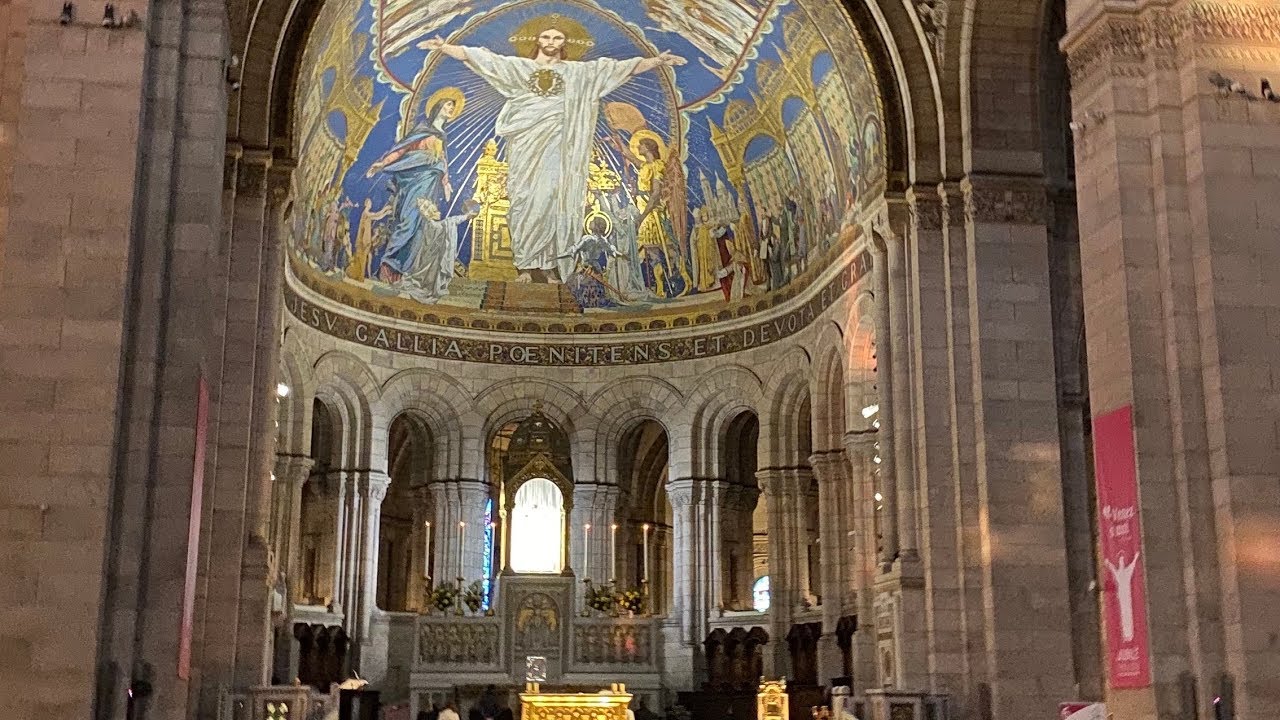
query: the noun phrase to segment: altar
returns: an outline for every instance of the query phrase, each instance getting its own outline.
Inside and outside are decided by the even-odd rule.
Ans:
[[[488,685],[511,690],[531,681],[562,691],[597,688],[623,682],[652,707],[658,707],[661,684],[662,618],[629,616],[587,610],[583,601],[584,585],[572,576],[509,575],[498,579],[492,613],[466,616],[447,612],[417,616],[414,628],[414,659],[410,675],[411,717],[416,717],[417,709],[454,699],[464,711],[477,693]]]

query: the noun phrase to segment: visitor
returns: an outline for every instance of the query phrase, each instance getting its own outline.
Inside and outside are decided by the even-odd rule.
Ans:
[[[439,713],[438,720],[461,720],[456,708],[454,701],[449,701]]]
[[[477,707],[483,720],[496,720],[499,710],[499,705],[495,687],[494,685],[488,685],[479,699]]]

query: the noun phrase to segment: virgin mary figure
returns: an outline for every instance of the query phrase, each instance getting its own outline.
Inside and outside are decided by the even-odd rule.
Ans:
[[[465,102],[464,94],[457,87],[445,87],[433,93],[424,105],[424,118],[399,142],[369,168],[367,178],[382,172],[388,173],[396,186],[395,208],[396,212],[392,231],[378,269],[378,279],[390,284],[397,283],[410,269],[422,240],[424,218],[421,209],[426,201],[441,207],[451,199],[453,190],[449,180],[446,125],[461,113]]]

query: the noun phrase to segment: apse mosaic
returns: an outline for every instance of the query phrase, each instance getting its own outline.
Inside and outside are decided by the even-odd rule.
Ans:
[[[831,0],[329,0],[321,10],[303,58],[294,128],[298,164],[287,222],[293,273],[307,285],[357,306],[402,318],[458,314],[643,316],[728,307],[804,285],[858,238],[860,214],[884,180],[880,99],[864,51],[845,12]]]

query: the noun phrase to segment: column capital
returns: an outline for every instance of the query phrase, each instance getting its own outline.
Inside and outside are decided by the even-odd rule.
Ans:
[[[842,442],[847,456],[851,457],[855,455],[868,453],[872,451],[880,438],[879,432],[874,430],[864,431],[848,432],[843,435]]]
[[[820,485],[829,485],[836,484],[846,481],[848,477],[848,467],[846,455],[844,449],[815,453],[809,457],[810,466]]]
[[[973,223],[1045,225],[1047,216],[1047,200],[1045,184],[1041,178],[1007,175],[982,175],[970,174],[961,181],[960,186],[964,194],[966,220]]]
[[[315,463],[312,457],[283,454],[276,454],[274,478],[277,483],[296,483],[300,484],[306,481]]]
[[[921,187],[913,186],[906,191],[905,198],[912,222],[912,226],[915,231],[937,231],[941,230],[945,214],[944,204],[935,187]]]
[[[693,505],[702,498],[705,489],[704,484],[706,480],[702,478],[677,478],[668,480],[665,486],[668,498],[674,508]]]

